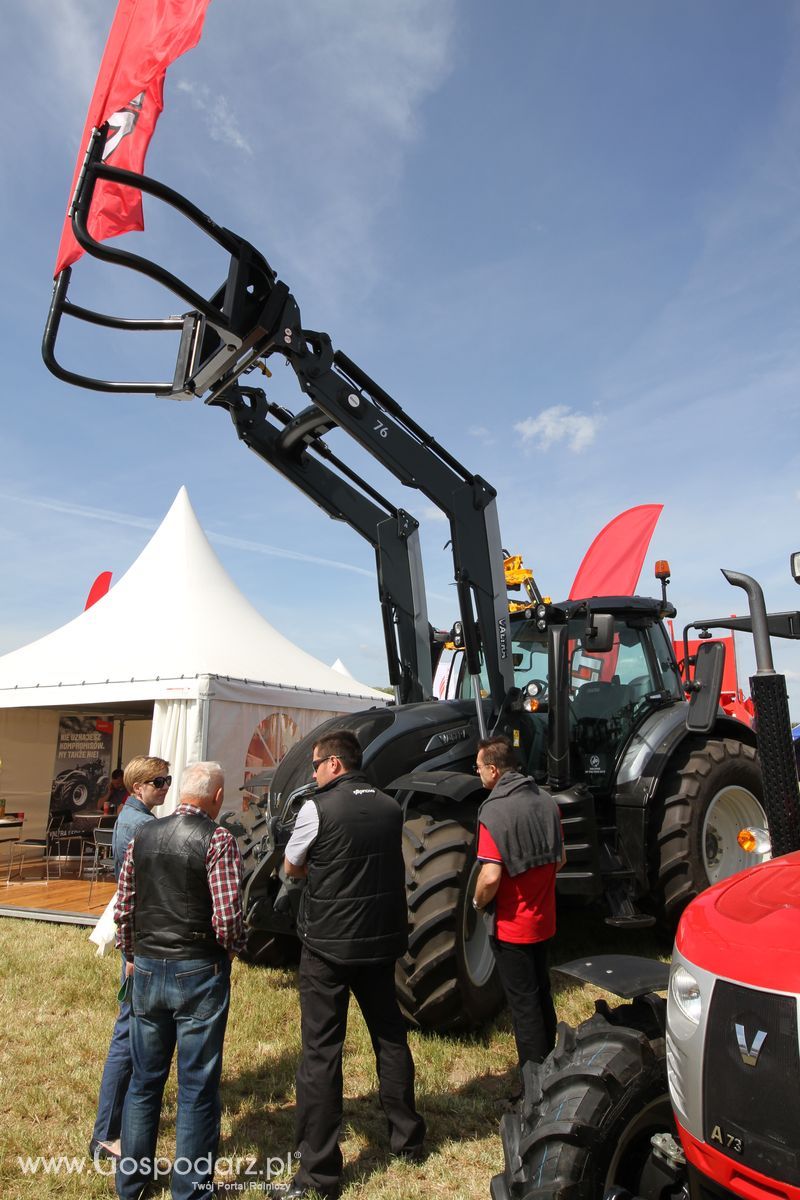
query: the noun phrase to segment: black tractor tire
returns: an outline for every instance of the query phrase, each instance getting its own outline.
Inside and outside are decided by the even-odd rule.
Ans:
[[[240,955],[240,960],[251,966],[280,968],[295,965],[300,959],[300,942],[296,937],[259,930],[252,930],[248,932],[246,948]]]
[[[87,804],[92,797],[93,790],[87,778],[83,777],[69,782],[63,789],[63,802],[74,810],[82,808]]]
[[[300,959],[300,940],[292,935],[256,928],[247,928],[249,911],[245,911],[247,940],[245,949],[240,956],[241,960],[251,966],[266,967],[283,967],[293,965]],[[221,821],[236,837],[242,861],[244,885],[257,865],[258,861],[256,852],[267,829],[267,820],[259,810],[252,809],[245,815],[231,812],[223,814]]]
[[[767,825],[763,808],[763,786],[755,748],[745,743],[727,738],[681,742],[669,764],[656,798],[653,826],[652,852],[655,912],[666,929],[673,932],[681,913],[688,903],[709,885],[761,861],[761,857],[743,852],[735,841],[738,829],[748,824]]]
[[[449,810],[419,807],[407,810],[403,836],[407,898],[410,927],[408,952],[396,964],[396,986],[401,1008],[410,1022],[423,1029],[440,1032],[470,1031],[484,1023],[497,1013],[503,1002],[503,992],[491,950],[484,918],[471,907],[478,865],[475,856],[477,822],[475,806],[458,805]]]
[[[574,1029],[559,1023],[556,1047],[542,1064],[526,1064],[524,1075],[525,1088],[521,1111],[504,1115],[501,1128],[506,1170],[492,1182],[492,1195],[518,1200],[600,1200],[613,1183],[637,1196],[651,1152],[651,1139],[654,1133],[676,1134],[667,1085],[663,1036],[649,1037],[639,1024],[653,1034],[661,1034],[655,1024],[639,1021],[638,1003],[612,1010],[601,1004],[594,1016]],[[634,1026],[624,1023],[633,1018]]]

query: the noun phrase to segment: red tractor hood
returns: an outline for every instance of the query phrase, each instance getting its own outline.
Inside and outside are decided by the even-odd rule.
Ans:
[[[684,912],[677,931],[676,948],[690,962],[718,976],[736,980],[746,985],[789,993],[800,993],[800,851],[746,870],[708,889],[693,901]]]

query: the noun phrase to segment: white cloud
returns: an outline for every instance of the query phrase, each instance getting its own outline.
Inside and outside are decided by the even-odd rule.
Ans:
[[[257,172],[225,203],[239,207],[235,228],[262,232],[267,212],[271,230],[280,232],[280,269],[301,293],[308,280],[331,305],[341,305],[343,294],[367,296],[382,272],[382,252],[375,230],[402,188],[409,158],[425,131],[424,106],[452,69],[456,16],[455,0],[394,0],[390,6],[369,0],[308,0],[272,8],[263,30],[264,45],[273,48],[264,58],[263,70],[226,81],[226,93],[237,111],[257,114],[246,124]],[[222,51],[210,32],[199,51],[208,62],[213,48],[215,72],[234,71],[242,52],[231,58],[227,30]],[[211,24],[222,22],[223,6],[208,13]],[[243,11],[254,15],[264,9],[248,0]]]
[[[36,28],[37,41],[47,46],[48,78],[45,82],[50,86],[55,85],[62,94],[65,87],[72,94],[88,99],[98,71],[104,42],[111,24],[113,9],[98,0],[26,0],[26,15]]]
[[[601,417],[574,412],[566,405],[555,405],[543,410],[537,417],[531,417],[515,424],[514,429],[522,436],[523,442],[532,442],[537,449],[546,450],[558,442],[566,442],[570,450],[578,454],[594,442],[601,422]]]
[[[0,500],[16,502],[37,508],[85,519],[102,521],[118,525],[155,531],[159,522],[125,513],[79,505],[60,500],[0,494]],[[222,534],[206,531],[209,541],[248,552],[335,568],[373,578],[373,571],[339,560],[333,560],[281,547]]]
[[[470,436],[480,441],[485,445],[491,445],[495,443],[496,439],[490,430],[484,426],[474,425],[469,427],[467,431]]]
[[[444,512],[436,506],[431,505],[423,507],[420,511],[420,519],[428,521],[439,522],[446,522],[447,518]]]
[[[253,153],[251,146],[239,129],[226,97],[205,85],[180,79],[176,88],[188,96],[193,106],[203,114],[210,135],[213,140],[227,144],[249,155]]]
[[[128,514],[116,512],[108,509],[93,508],[55,499],[26,497],[21,495],[4,494],[0,493],[0,500],[24,504],[39,509],[57,512],[66,515],[105,521],[115,524],[131,527],[156,530],[158,522]]]

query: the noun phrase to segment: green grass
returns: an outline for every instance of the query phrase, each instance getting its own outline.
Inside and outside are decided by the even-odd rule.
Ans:
[[[97,957],[84,929],[0,918],[0,1010],[4,1026],[0,1043],[0,1194],[6,1199],[109,1197],[113,1191],[109,1178],[96,1174],[89,1163],[83,1174],[23,1175],[17,1156],[85,1156],[95,1116],[98,1086],[116,1010],[118,956]],[[504,1168],[498,1130],[501,1100],[517,1086],[514,1044],[507,1013],[477,1035],[459,1038],[410,1033],[410,1042],[416,1065],[418,1104],[428,1123],[430,1157],[419,1167],[395,1163],[389,1156],[384,1119],[378,1103],[372,1048],[357,1006],[353,1003],[345,1048],[344,1193],[345,1198],[487,1200],[491,1176]],[[262,1171],[270,1159],[286,1161],[293,1151],[294,1074],[300,1050],[298,1000],[292,971],[256,970],[235,962],[222,1089],[223,1118],[220,1154],[229,1158],[253,1157]],[[562,919],[554,961],[565,961],[583,954],[610,951],[655,955],[664,951],[651,937],[615,934],[595,918],[575,913]],[[599,989],[566,985],[563,977],[555,976],[558,1017],[574,1024],[591,1014]],[[158,1152],[168,1156],[174,1151],[176,1090],[173,1070],[165,1095]]]

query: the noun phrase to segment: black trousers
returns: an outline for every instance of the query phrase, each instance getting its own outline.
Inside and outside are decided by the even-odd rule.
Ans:
[[[548,969],[549,940],[533,943],[510,943],[492,937],[491,942],[500,977],[510,1010],[519,1061],[520,1071],[526,1061],[541,1062],[554,1047],[556,1039],[557,1019],[551,993]]]
[[[343,1161],[338,1142],[342,1117],[342,1055],[350,993],[355,997],[367,1024],[375,1054],[381,1105],[388,1121],[391,1149],[395,1154],[421,1146],[425,1135],[425,1122],[414,1106],[414,1065],[407,1041],[406,1028],[396,999],[393,963],[344,966],[320,958],[303,946],[299,971],[301,1014],[302,1056],[297,1073],[296,1144],[301,1157],[296,1179],[300,1185],[324,1190],[337,1188]]]

